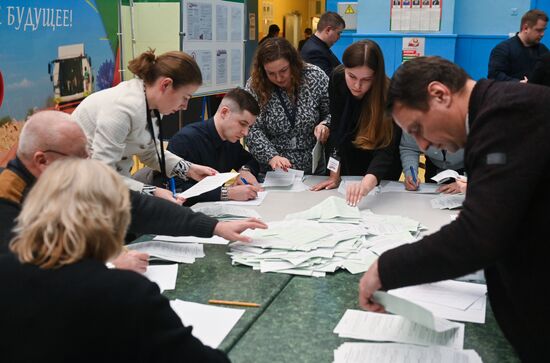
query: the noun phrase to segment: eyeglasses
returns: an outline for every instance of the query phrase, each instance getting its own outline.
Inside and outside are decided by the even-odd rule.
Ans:
[[[85,154],[86,155],[71,155],[55,150],[47,149],[49,150],[44,150],[41,152],[45,153],[49,152],[54,153],[60,155],[64,157],[78,157],[84,159],[89,159],[91,155],[89,153],[86,149]]]

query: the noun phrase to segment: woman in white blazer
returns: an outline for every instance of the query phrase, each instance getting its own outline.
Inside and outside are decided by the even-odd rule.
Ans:
[[[130,177],[130,171],[133,166],[133,155],[137,156],[147,166],[164,174],[167,178],[175,176],[185,179],[190,178],[197,180],[216,173],[214,169],[205,166],[193,164],[168,151],[162,150],[159,138],[160,114],[167,115],[187,108],[189,99],[202,83],[201,71],[193,58],[187,54],[179,51],[167,52],[157,57],[152,49],[129,62],[128,68],[137,78],[122,82],[114,87],[91,94],[76,108],[71,117],[81,126],[87,136],[92,158],[104,161],[124,176],[130,189],[164,198],[181,204],[182,200],[176,200],[169,190],[144,184]]]

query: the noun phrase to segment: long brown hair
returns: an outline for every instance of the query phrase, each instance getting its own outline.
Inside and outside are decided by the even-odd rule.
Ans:
[[[202,75],[199,67],[194,58],[184,52],[178,51],[173,51],[167,52],[159,56],[155,56],[154,50],[150,49],[129,62],[128,67],[129,70],[144,81],[146,85],[151,85],[160,77],[167,77],[172,79],[174,88],[190,84],[202,85]]]
[[[389,81],[385,73],[385,68],[383,55],[381,50],[377,43],[371,40],[361,40],[349,46],[344,52],[342,59],[345,68],[352,68],[366,66],[374,71],[374,78],[370,88],[363,98],[361,104],[361,111],[358,124],[358,131],[353,142],[356,147],[363,149],[372,149],[385,147],[390,144],[393,134],[393,122],[391,118],[385,114],[385,106]]]
[[[301,81],[304,64],[299,54],[289,41],[284,38],[268,38],[258,48],[254,56],[251,72],[251,89],[258,95],[260,107],[264,107],[271,97],[274,85],[268,78],[264,68],[265,64],[281,59],[286,59],[289,63],[291,74],[291,95],[296,91]]]

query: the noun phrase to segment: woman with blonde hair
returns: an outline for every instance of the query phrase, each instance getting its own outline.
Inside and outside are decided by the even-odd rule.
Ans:
[[[14,238],[9,245],[13,254],[0,256],[0,287],[2,291],[0,322],[3,331],[7,332],[0,341],[0,352],[3,361],[40,361],[54,357],[57,362],[92,362],[115,361],[121,362],[228,361],[223,353],[205,346],[191,335],[191,328],[186,328],[170,307],[168,300],[161,295],[158,286],[135,272],[107,268],[105,263],[120,252],[130,217],[129,192],[122,180],[110,167],[100,161],[69,158],[56,161],[46,169],[28,195],[17,221]]]
[[[350,205],[355,205],[383,179],[397,180],[401,172],[398,147],[401,137],[401,131],[389,116],[385,115],[385,105],[389,81],[385,73],[383,54],[378,44],[370,40],[363,40],[352,44],[345,50],[342,58],[343,64],[333,71],[329,86],[331,118],[331,134],[328,142],[332,150],[332,157],[338,166],[332,170],[328,179],[314,186],[312,190],[332,189],[338,187],[342,175],[365,175],[360,183],[349,184],[346,191],[346,199]]]
[[[265,167],[266,163],[273,169],[286,169],[291,167],[310,173],[312,169],[312,151],[317,140],[324,142],[328,139],[330,119],[328,93],[328,77],[319,67],[303,62],[295,48],[284,38],[270,38],[260,45],[255,54],[250,77],[245,87],[256,99],[260,106],[260,113],[247,138],[247,143],[252,154]]]
[[[80,125],[86,134],[93,158],[106,162],[122,175],[127,177],[127,184],[131,189],[161,197],[175,202],[174,196],[169,190],[148,185],[129,178],[133,163],[134,154],[147,166],[160,172],[164,178],[177,176],[185,180],[189,177],[198,180],[216,173],[214,169],[204,166],[193,164],[165,150],[162,146],[162,128],[161,115],[167,115],[186,109],[190,98],[202,83],[201,71],[193,58],[187,54],[179,51],[171,51],[155,57],[154,50],[148,50],[129,62],[128,69],[138,77],[124,82],[114,87],[94,93],[82,101],[72,114],[72,119]],[[178,200],[180,205],[184,200]]]

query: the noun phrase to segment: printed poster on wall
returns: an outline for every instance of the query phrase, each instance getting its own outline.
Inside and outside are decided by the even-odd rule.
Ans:
[[[182,10],[184,22],[182,26],[184,35],[181,46],[184,51],[192,55],[200,66],[203,77],[203,84],[196,93],[200,95],[221,93],[235,87],[244,85],[244,29],[245,16],[243,3],[218,0],[188,0],[183,2]]]
[[[441,30],[442,0],[390,0],[390,30],[404,32],[437,32]]]
[[[425,37],[403,37],[402,42],[402,63],[415,58],[423,56],[425,55]]]
[[[36,110],[69,104],[74,108],[84,97],[95,91],[111,87],[115,69],[117,5],[109,0],[68,1],[64,0],[1,0],[0,6],[0,70],[3,80],[4,98],[0,108],[0,124],[16,120],[21,121]]]

